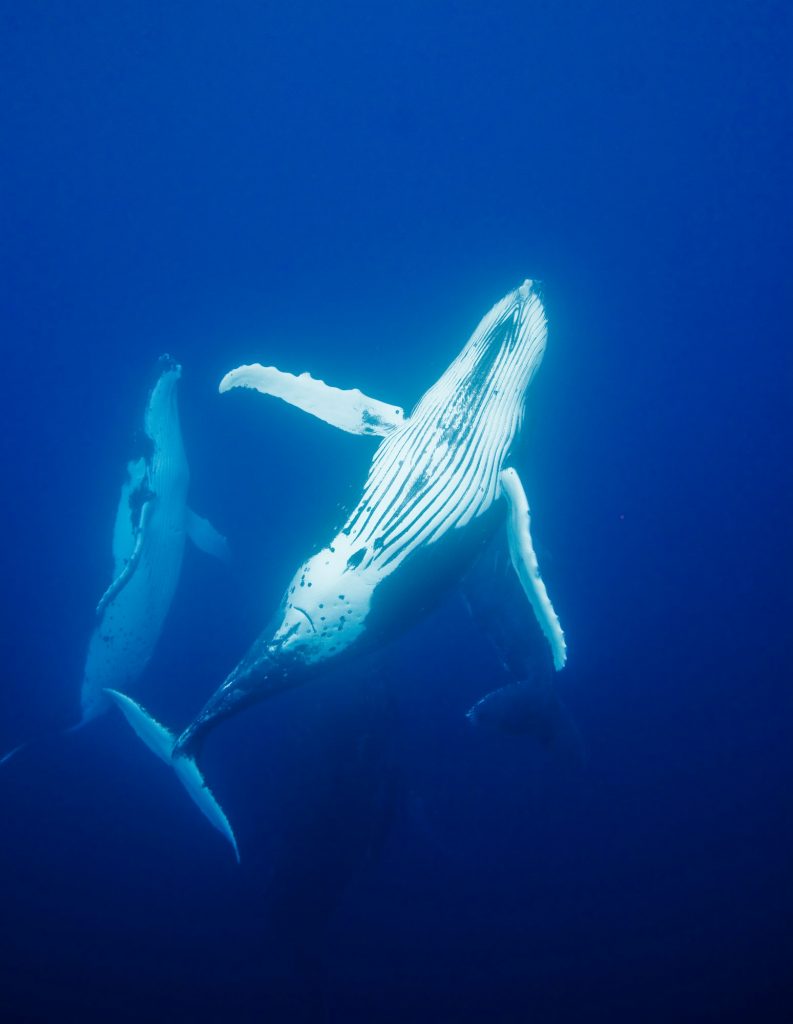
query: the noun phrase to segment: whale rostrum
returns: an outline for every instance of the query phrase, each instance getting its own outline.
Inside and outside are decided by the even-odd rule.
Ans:
[[[508,464],[523,422],[526,392],[544,356],[547,334],[546,316],[537,285],[527,280],[490,309],[454,361],[405,417],[399,405],[369,398],[356,389],[341,390],[304,374],[297,376],[257,364],[234,369],[222,379],[220,391],[246,387],[280,398],[341,429],[380,438],[358,503],[331,542],[301,564],[284,592],[275,627],[263,632],[190,724],[173,743],[167,758],[210,821],[237,847],[227,819],[206,789],[194,762],[208,733],[221,721],[259,701],[322,674],[326,667],[388,640],[424,614],[449,588],[460,581],[494,533],[503,530],[514,569],[550,649],[556,671],[565,666],[565,637],[541,577],[530,531],[529,503],[516,468]],[[163,758],[170,734],[140,706],[118,693],[110,693],[140,736]]]

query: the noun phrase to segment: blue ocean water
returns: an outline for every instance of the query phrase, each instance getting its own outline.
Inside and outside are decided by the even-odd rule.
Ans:
[[[775,2],[456,4],[75,3],[2,4],[2,418],[0,751],[31,742],[2,768],[0,1015],[7,1021],[718,1021],[793,1020],[791,737],[791,188],[790,5]],[[522,464],[544,576],[567,633],[570,660],[557,685],[586,751],[581,765],[520,737],[473,729],[464,712],[494,684],[493,656],[454,596],[379,656],[259,706],[216,730],[201,762],[239,835],[241,865],[115,712],[70,735],[96,602],[110,580],[112,524],[124,469],[161,353],[183,363],[179,405],[191,473],[191,504],[227,535],[235,556],[231,572],[189,549],[173,607],[137,695],[171,726],[185,726],[263,627],[298,562],[327,539],[359,495],[374,442],[341,433],[271,399],[216,391],[227,369],[257,360],[410,407],[450,362],[489,305],[527,277],[542,279],[550,329],[546,358],[530,392]]]

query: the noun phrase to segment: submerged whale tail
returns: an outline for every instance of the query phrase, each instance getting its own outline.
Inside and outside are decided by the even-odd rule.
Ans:
[[[111,689],[105,689],[106,693],[114,700],[135,732],[154,753],[173,768],[190,796],[213,826],[232,844],[238,864],[240,859],[237,842],[230,824],[223,810],[206,784],[198,766],[192,757],[172,754],[176,738],[167,728],[158,722],[142,707],[128,696]]]

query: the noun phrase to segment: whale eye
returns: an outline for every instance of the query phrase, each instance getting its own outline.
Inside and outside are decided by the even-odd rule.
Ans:
[[[353,569],[358,567],[361,563],[366,553],[366,547],[362,547],[354,552],[348,559],[346,569]]]

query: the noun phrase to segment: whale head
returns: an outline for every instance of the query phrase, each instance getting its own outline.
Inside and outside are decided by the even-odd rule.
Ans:
[[[151,445],[150,463],[152,469],[160,481],[166,480],[180,488],[187,488],[188,473],[182,438],[178,408],[178,383],[181,377],[182,367],[167,354],[159,359],[159,375],[150,393],[144,417],[144,432]]]
[[[456,390],[470,402],[489,396],[495,398],[504,395],[505,388],[521,406],[527,390],[542,361],[547,341],[547,324],[539,284],[527,279],[520,286],[496,303],[482,319],[458,357],[446,373],[455,379]]]
[[[463,349],[438,381],[424,395],[412,413],[416,417],[431,416],[435,409],[444,409],[450,432],[460,435],[486,422],[490,429],[512,435],[519,426],[527,391],[544,355],[547,336],[547,324],[539,283],[528,279],[493,306],[480,322]]]
[[[182,372],[181,367],[169,355],[163,355],[160,359],[158,365],[159,374],[150,392],[145,415],[144,427],[146,433],[156,446],[161,447],[168,444],[175,423],[178,428],[177,386]]]

